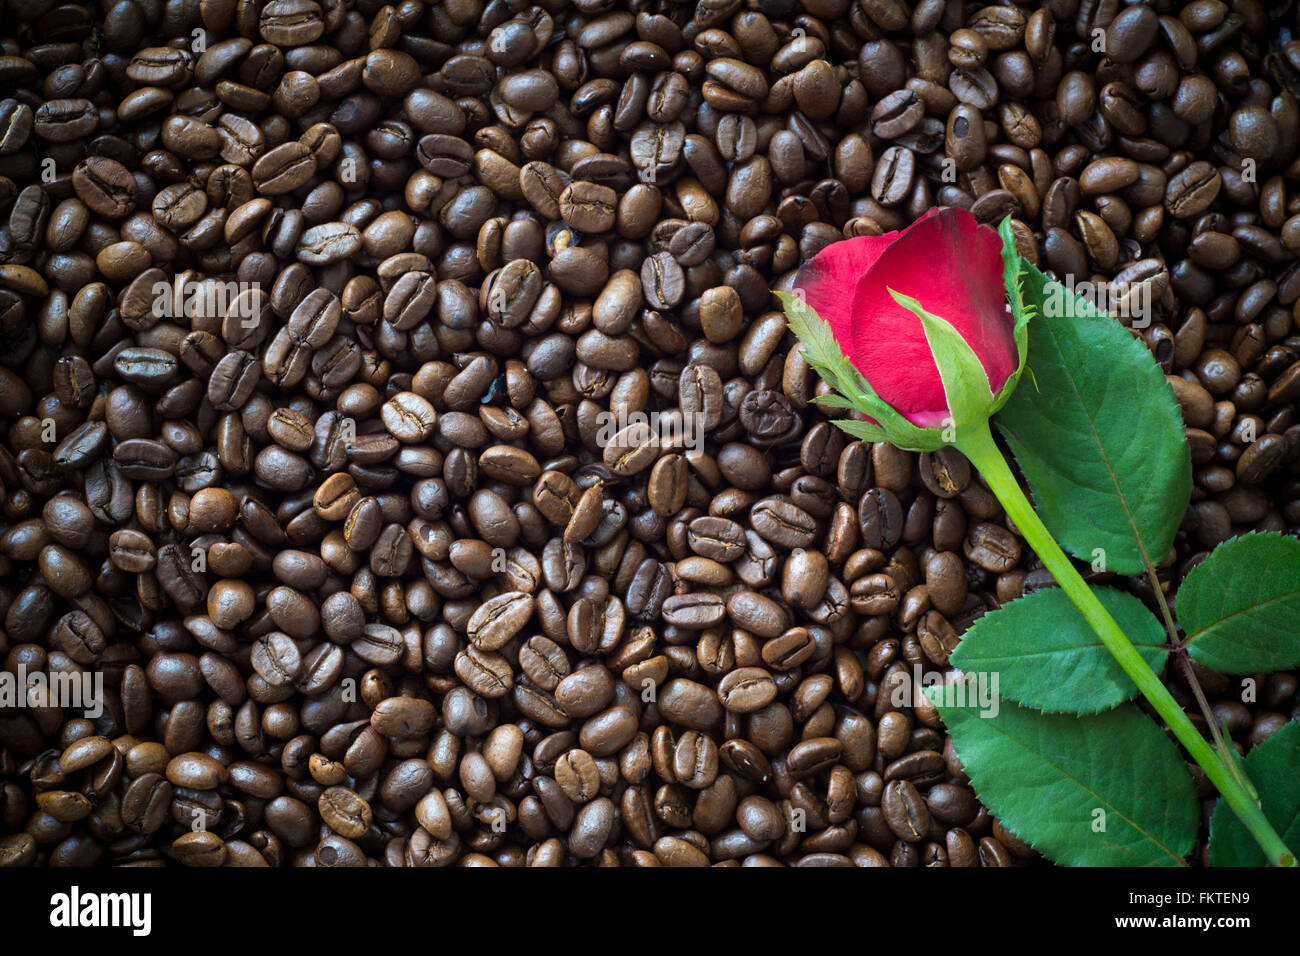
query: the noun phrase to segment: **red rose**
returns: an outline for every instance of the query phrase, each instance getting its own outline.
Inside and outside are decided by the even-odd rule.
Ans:
[[[1006,299],[1001,238],[993,229],[979,225],[967,210],[952,207],[931,212],[902,231],[875,237],[855,237],[828,245],[800,270],[795,283],[806,302],[828,325],[843,352],[883,401],[920,428],[940,428],[952,417],[941,376],[920,318],[893,298],[890,291],[914,298],[926,312],[948,321],[972,350],[986,373],[992,394],[996,397],[1022,364]]]

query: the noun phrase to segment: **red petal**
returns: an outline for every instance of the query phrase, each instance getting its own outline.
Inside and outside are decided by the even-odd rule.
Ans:
[[[850,316],[857,284],[890,244],[899,236],[899,232],[891,232],[877,237],[855,237],[829,244],[803,266],[796,277],[795,288],[803,291],[806,303],[828,324],[845,354],[853,359],[853,340]]]
[[[930,207],[918,218],[901,231],[905,233],[921,223],[941,213],[943,209],[939,207]]]
[[[1005,305],[1000,238],[993,230],[980,226],[968,211],[954,207],[916,221],[876,261],[854,290],[853,358],[884,400],[915,424],[925,427],[940,426],[949,413],[941,382],[920,321],[892,299],[886,287],[916,298],[926,310],[949,321],[971,346],[982,363],[995,395],[1018,365],[1012,322]]]

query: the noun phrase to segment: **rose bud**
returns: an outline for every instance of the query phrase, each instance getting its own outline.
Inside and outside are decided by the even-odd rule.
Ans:
[[[1025,363],[1028,314],[1021,304],[1018,283],[1019,261],[1007,220],[999,232],[981,224],[965,209],[952,207],[931,212],[900,232],[848,239],[828,245],[798,272],[794,295],[780,293],[791,329],[804,344],[807,360],[838,394],[820,396],[821,405],[859,411],[865,420],[843,419],[835,423],[857,438],[887,441],[906,449],[925,451],[956,442],[955,434],[964,424],[986,420],[1009,399]]]

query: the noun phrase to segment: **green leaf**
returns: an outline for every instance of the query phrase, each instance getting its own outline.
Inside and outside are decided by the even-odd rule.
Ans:
[[[948,321],[925,310],[915,298],[891,289],[886,289],[897,303],[915,314],[921,321],[926,339],[937,366],[954,426],[958,431],[974,422],[987,420],[991,412],[994,399],[986,372],[970,345]]]
[[[1139,691],[1061,588],[1048,588],[1033,593],[979,618],[966,632],[951,658],[952,665],[968,673],[998,673],[1001,694],[1022,704],[1051,713],[1095,714],[1133,698]],[[1111,588],[1093,588],[1099,600],[1132,641],[1147,664],[1158,674],[1162,669],[1169,649],[1160,622],[1136,597]]]
[[[1181,414],[1161,370],[1145,347],[1117,322],[1024,263],[1026,300],[1037,312],[1029,326],[1029,363],[1039,389],[1017,389],[996,419],[1029,484],[1043,522],[1068,552],[1092,561],[1101,548],[1108,569],[1128,576],[1144,570],[1144,554],[1154,564],[1166,556],[1189,500],[1191,485],[1190,459]]]
[[[981,717],[978,708],[945,706],[941,686],[928,690],[951,734],[957,753],[981,801],[1007,828],[1055,862],[1075,866],[1178,866],[1192,849],[1200,818],[1194,785],[1176,747],[1155,724],[1130,704],[1090,717],[1046,714],[1004,701],[995,717]]]
[[[1300,854],[1300,722],[1291,721],[1270,735],[1245,756],[1245,769],[1260,795],[1260,806],[1266,818],[1292,853]],[[1209,859],[1212,866],[1265,866],[1268,862],[1263,852],[1231,808],[1220,798],[1216,804],[1210,823]]]
[[[1250,534],[1223,542],[1187,576],[1176,596],[1176,610],[1191,656],[1207,667],[1230,675],[1286,670],[1300,665],[1300,540],[1272,533]]]

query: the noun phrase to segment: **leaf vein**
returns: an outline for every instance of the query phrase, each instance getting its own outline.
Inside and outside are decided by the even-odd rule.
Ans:
[[[1149,832],[1125,814],[1108,799],[1104,797],[1064,768],[1049,760],[1045,754],[1032,749],[1030,745],[1011,735],[996,723],[990,727],[1032,757],[1036,757],[1043,765],[1057,772],[1065,779],[1073,783],[1082,792],[1093,797],[1112,809],[1115,815],[1155,846],[1161,849],[1181,866],[1185,865],[1182,855],[1178,854],[1155,835]]]
[[[1180,866],[1185,865],[1182,857],[1155,835],[1138,825],[1138,821],[1130,817],[1098,792],[1061,766],[1048,759],[1047,755],[1031,748],[1029,744],[1012,736],[995,722],[991,729],[996,731],[1032,757],[1037,757],[1041,763],[1059,774],[1089,796],[1094,797],[1114,811],[1115,815],[1139,834],[1164,851]]]

